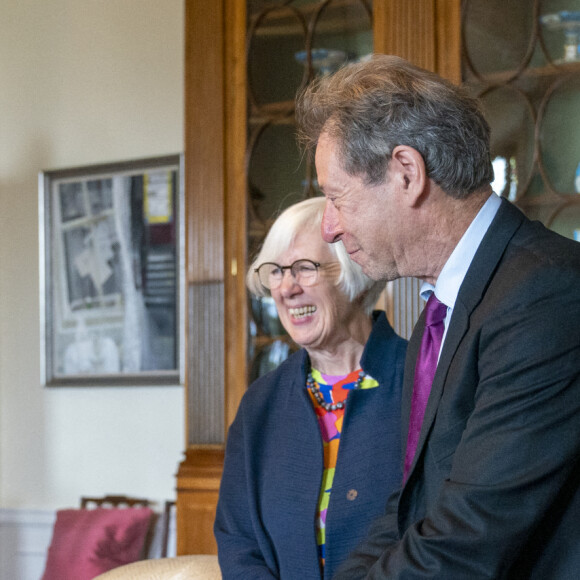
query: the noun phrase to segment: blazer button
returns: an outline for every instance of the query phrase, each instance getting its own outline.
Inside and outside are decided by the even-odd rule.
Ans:
[[[346,496],[349,501],[353,501],[357,498],[358,494],[357,490],[355,489],[351,489],[347,492]]]

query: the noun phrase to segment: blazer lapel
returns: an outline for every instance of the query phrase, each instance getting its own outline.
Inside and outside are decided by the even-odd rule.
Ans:
[[[404,464],[405,454],[407,443],[412,396],[414,385],[414,378],[415,368],[425,324],[425,316],[423,311],[419,317],[409,340],[406,356],[405,363],[401,404],[401,410],[402,414],[401,427],[402,456]]]
[[[497,266],[503,255],[509,242],[525,218],[521,212],[510,203],[502,199],[502,204],[484,237],[474,257],[459,291],[440,356],[429,397],[414,458],[407,481],[411,480],[411,475],[427,439],[428,434],[435,419],[439,402],[443,394],[446,378],[452,361],[463,337],[467,331],[471,314],[481,300]],[[404,458],[407,439],[415,367],[424,328],[424,315],[422,314],[413,331],[409,344],[405,368],[404,393],[402,405],[403,453]]]

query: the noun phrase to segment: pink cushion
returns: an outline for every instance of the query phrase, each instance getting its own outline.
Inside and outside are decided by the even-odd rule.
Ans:
[[[145,541],[153,512],[150,508],[117,508],[71,509],[57,511],[57,518],[54,526],[52,539],[42,580],[90,580],[100,574],[119,566],[139,560],[142,556]]]

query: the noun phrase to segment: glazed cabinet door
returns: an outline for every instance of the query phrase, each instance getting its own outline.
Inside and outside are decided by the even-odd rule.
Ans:
[[[463,79],[472,92],[481,97],[486,117],[492,129],[492,154],[495,177],[493,187],[497,194],[506,197],[517,205],[531,218],[537,219],[564,236],[580,241],[580,0],[529,0],[518,2],[501,2],[497,0],[468,0],[463,2],[463,40],[462,71]]]

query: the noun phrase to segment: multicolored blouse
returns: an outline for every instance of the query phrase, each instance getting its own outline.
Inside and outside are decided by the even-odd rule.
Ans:
[[[326,517],[335,471],[345,408],[327,412],[316,400],[313,394],[308,390],[311,399],[318,419],[322,437],[324,453],[324,468],[316,520],[316,532],[321,568],[324,566],[326,537],[325,533]],[[337,403],[346,400],[349,391],[356,388],[361,369],[355,370],[347,375],[333,376],[323,374],[312,368],[312,377],[318,386],[326,403]],[[365,375],[360,385],[360,389],[367,389],[377,387],[379,383],[370,376]]]

